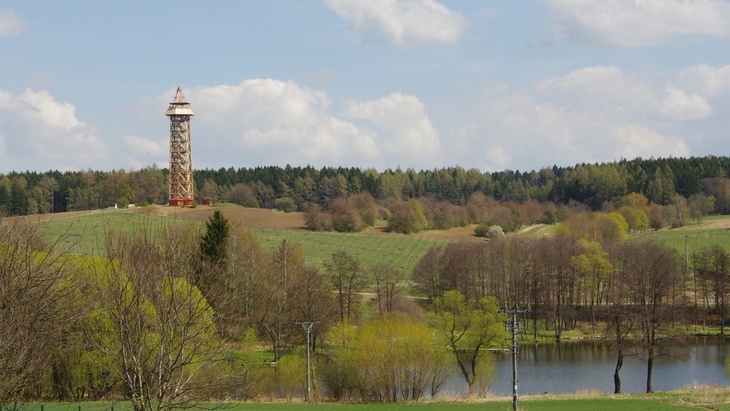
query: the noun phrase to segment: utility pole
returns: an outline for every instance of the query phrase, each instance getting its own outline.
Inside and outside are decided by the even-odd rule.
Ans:
[[[307,388],[305,398],[306,403],[310,400],[311,390],[311,377],[310,354],[311,344],[310,340],[311,330],[314,324],[321,322],[317,320],[314,321],[310,320],[304,321],[298,321],[295,323],[301,325],[306,335],[306,343],[307,359],[306,366],[307,384]]]
[[[514,310],[507,309],[504,311],[510,315],[510,320],[506,325],[507,331],[511,332],[512,338],[512,372],[513,394],[513,398],[512,405],[513,411],[518,411],[518,386],[517,369],[518,347],[517,334],[521,332],[521,326],[518,320],[518,315],[527,313],[527,310],[512,309]]]

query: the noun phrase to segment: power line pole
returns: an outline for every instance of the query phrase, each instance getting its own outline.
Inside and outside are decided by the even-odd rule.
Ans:
[[[507,309],[504,311],[510,315],[510,319],[506,326],[508,331],[510,331],[512,336],[512,372],[513,398],[512,405],[513,411],[518,411],[518,386],[517,369],[518,347],[517,334],[521,332],[521,325],[517,318],[519,314],[524,314],[528,312],[527,310],[513,309],[514,310]]]
[[[311,344],[310,340],[311,330],[314,324],[321,322],[317,320],[307,320],[305,321],[298,321],[295,323],[301,325],[306,335],[306,342],[307,360],[306,365],[307,387],[305,398],[306,403],[310,400],[311,390],[311,377],[310,354]]]

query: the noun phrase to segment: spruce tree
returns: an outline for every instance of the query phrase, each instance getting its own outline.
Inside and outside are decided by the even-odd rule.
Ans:
[[[215,313],[215,318],[218,323],[225,317],[223,302],[227,300],[226,295],[226,283],[224,274],[227,257],[226,245],[230,231],[230,224],[220,211],[215,211],[206,223],[206,230],[200,239],[200,253],[198,261],[196,284],[212,307]]]
[[[223,216],[221,212],[216,210],[206,223],[206,231],[202,237],[200,245],[201,249],[201,258],[204,262],[215,266],[219,266],[223,265],[227,257],[226,246],[230,231],[230,225],[228,220]]]

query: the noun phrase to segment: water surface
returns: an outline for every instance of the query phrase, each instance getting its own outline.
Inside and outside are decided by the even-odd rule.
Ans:
[[[560,393],[571,393],[595,391],[605,393],[613,393],[613,375],[615,364],[615,353],[607,343],[598,341],[582,341],[557,344],[520,345],[518,365],[518,393],[523,394]],[[685,358],[674,358],[664,359],[654,363],[653,382],[654,391],[667,391],[691,386],[730,385],[730,379],[725,371],[725,359],[729,348],[727,343],[717,338],[695,338],[681,351]],[[641,393],[646,391],[646,361],[635,358],[626,358],[621,371],[622,393]],[[509,352],[495,354],[497,379],[491,390],[496,395],[512,395],[512,379],[511,356]]]

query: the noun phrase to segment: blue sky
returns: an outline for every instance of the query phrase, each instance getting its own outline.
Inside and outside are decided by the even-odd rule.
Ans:
[[[154,164],[167,167],[169,121],[163,114],[180,85],[196,113],[191,123],[194,168],[247,167],[275,165],[430,169],[456,165],[485,171],[520,170],[637,158],[730,155],[730,0],[349,0],[61,2],[50,0],[0,3],[0,173],[17,171],[137,169]]]

